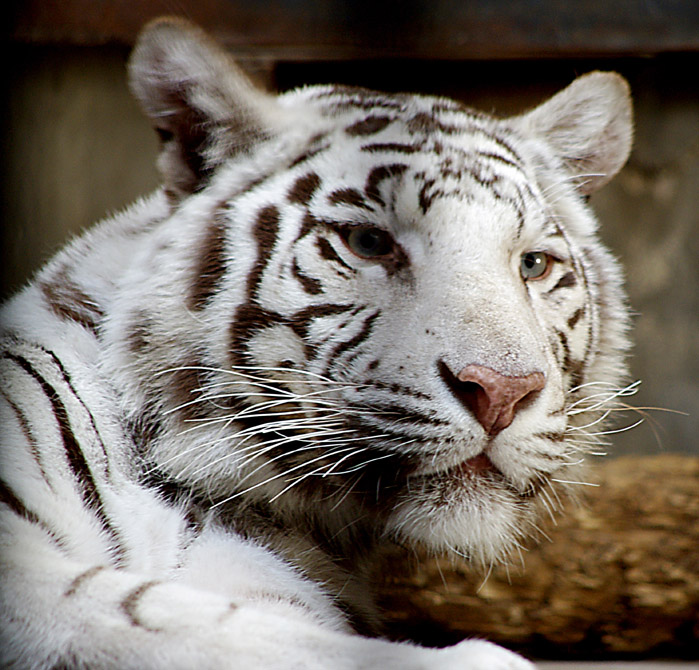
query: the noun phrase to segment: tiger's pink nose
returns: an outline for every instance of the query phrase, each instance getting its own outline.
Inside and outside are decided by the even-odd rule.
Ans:
[[[519,377],[504,375],[488,367],[476,364],[467,365],[455,376],[445,364],[441,363],[440,368],[443,378],[456,398],[472,413],[488,435],[494,436],[511,424],[517,411],[522,408],[522,401],[529,399],[545,387],[545,375],[538,371]]]

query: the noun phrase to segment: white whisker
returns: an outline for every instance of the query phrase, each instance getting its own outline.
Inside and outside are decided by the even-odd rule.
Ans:
[[[363,461],[359,464],[351,467],[342,471],[336,472],[331,473],[337,476],[343,476],[348,474],[352,474],[361,470],[365,468],[369,464],[390,458],[395,457],[395,453],[388,453]]]
[[[645,419],[641,418],[634,423],[617,429],[613,429],[602,431],[590,433],[588,435],[597,436],[610,435],[625,432],[630,430],[644,423]]]
[[[235,499],[271,482],[286,476],[293,472],[326,458],[329,458],[344,452],[347,449],[342,449],[322,455],[299,464],[281,473],[278,473],[268,478],[230,496],[213,504],[212,507],[213,508],[223,505]]]
[[[605,410],[602,414],[598,416],[592,421],[584,425],[580,426],[570,426],[566,429],[565,433],[574,432],[581,432],[586,435],[591,435],[594,433],[587,433],[586,429],[590,428],[605,421],[605,419],[609,416],[610,410]]]
[[[594,483],[577,481],[569,480],[564,480],[556,478],[551,478],[551,481],[563,484],[572,485],[576,485],[594,487],[599,487],[599,484]]]

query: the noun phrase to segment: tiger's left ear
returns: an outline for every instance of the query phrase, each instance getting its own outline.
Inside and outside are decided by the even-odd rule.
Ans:
[[[545,140],[563,162],[574,179],[580,192],[586,195],[598,189],[612,179],[624,165],[631,151],[633,131],[632,107],[629,86],[624,78],[613,72],[593,72],[578,78],[569,86],[530,112],[514,120],[528,134],[533,134]]]
[[[155,20],[147,25],[140,34],[129,62],[129,82],[132,90],[161,138],[162,148],[158,163],[168,194],[178,199],[202,188],[213,169],[227,158],[248,150],[258,142],[275,134],[274,116],[277,109],[275,98],[255,88],[227,53],[202,30],[183,19],[167,17]]]

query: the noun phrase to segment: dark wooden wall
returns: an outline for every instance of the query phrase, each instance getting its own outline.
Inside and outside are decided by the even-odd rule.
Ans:
[[[342,59],[361,57],[394,57],[464,59],[620,55],[639,55],[694,50],[699,47],[699,4],[694,0],[426,0],[161,0],[150,1],[110,0],[23,0],[17,4],[12,28],[14,40],[36,43],[67,43],[89,45],[112,43],[130,44],[145,21],[163,14],[181,14],[205,27],[236,52],[285,60]]]

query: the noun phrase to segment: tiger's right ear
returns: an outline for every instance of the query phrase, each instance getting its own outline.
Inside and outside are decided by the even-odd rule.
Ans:
[[[145,27],[139,36],[129,62],[129,85],[161,138],[162,149],[158,162],[168,193],[176,200],[203,188],[211,172],[226,159],[249,150],[257,143],[275,134],[273,117],[276,104],[274,97],[256,89],[227,53],[202,30],[183,19],[169,17],[154,20]]]
[[[527,133],[535,135],[546,141],[558,156],[581,193],[589,195],[612,179],[624,165],[631,151],[633,131],[633,113],[628,83],[618,74],[611,72],[592,72],[577,78],[573,83],[533,110],[515,120]]]

